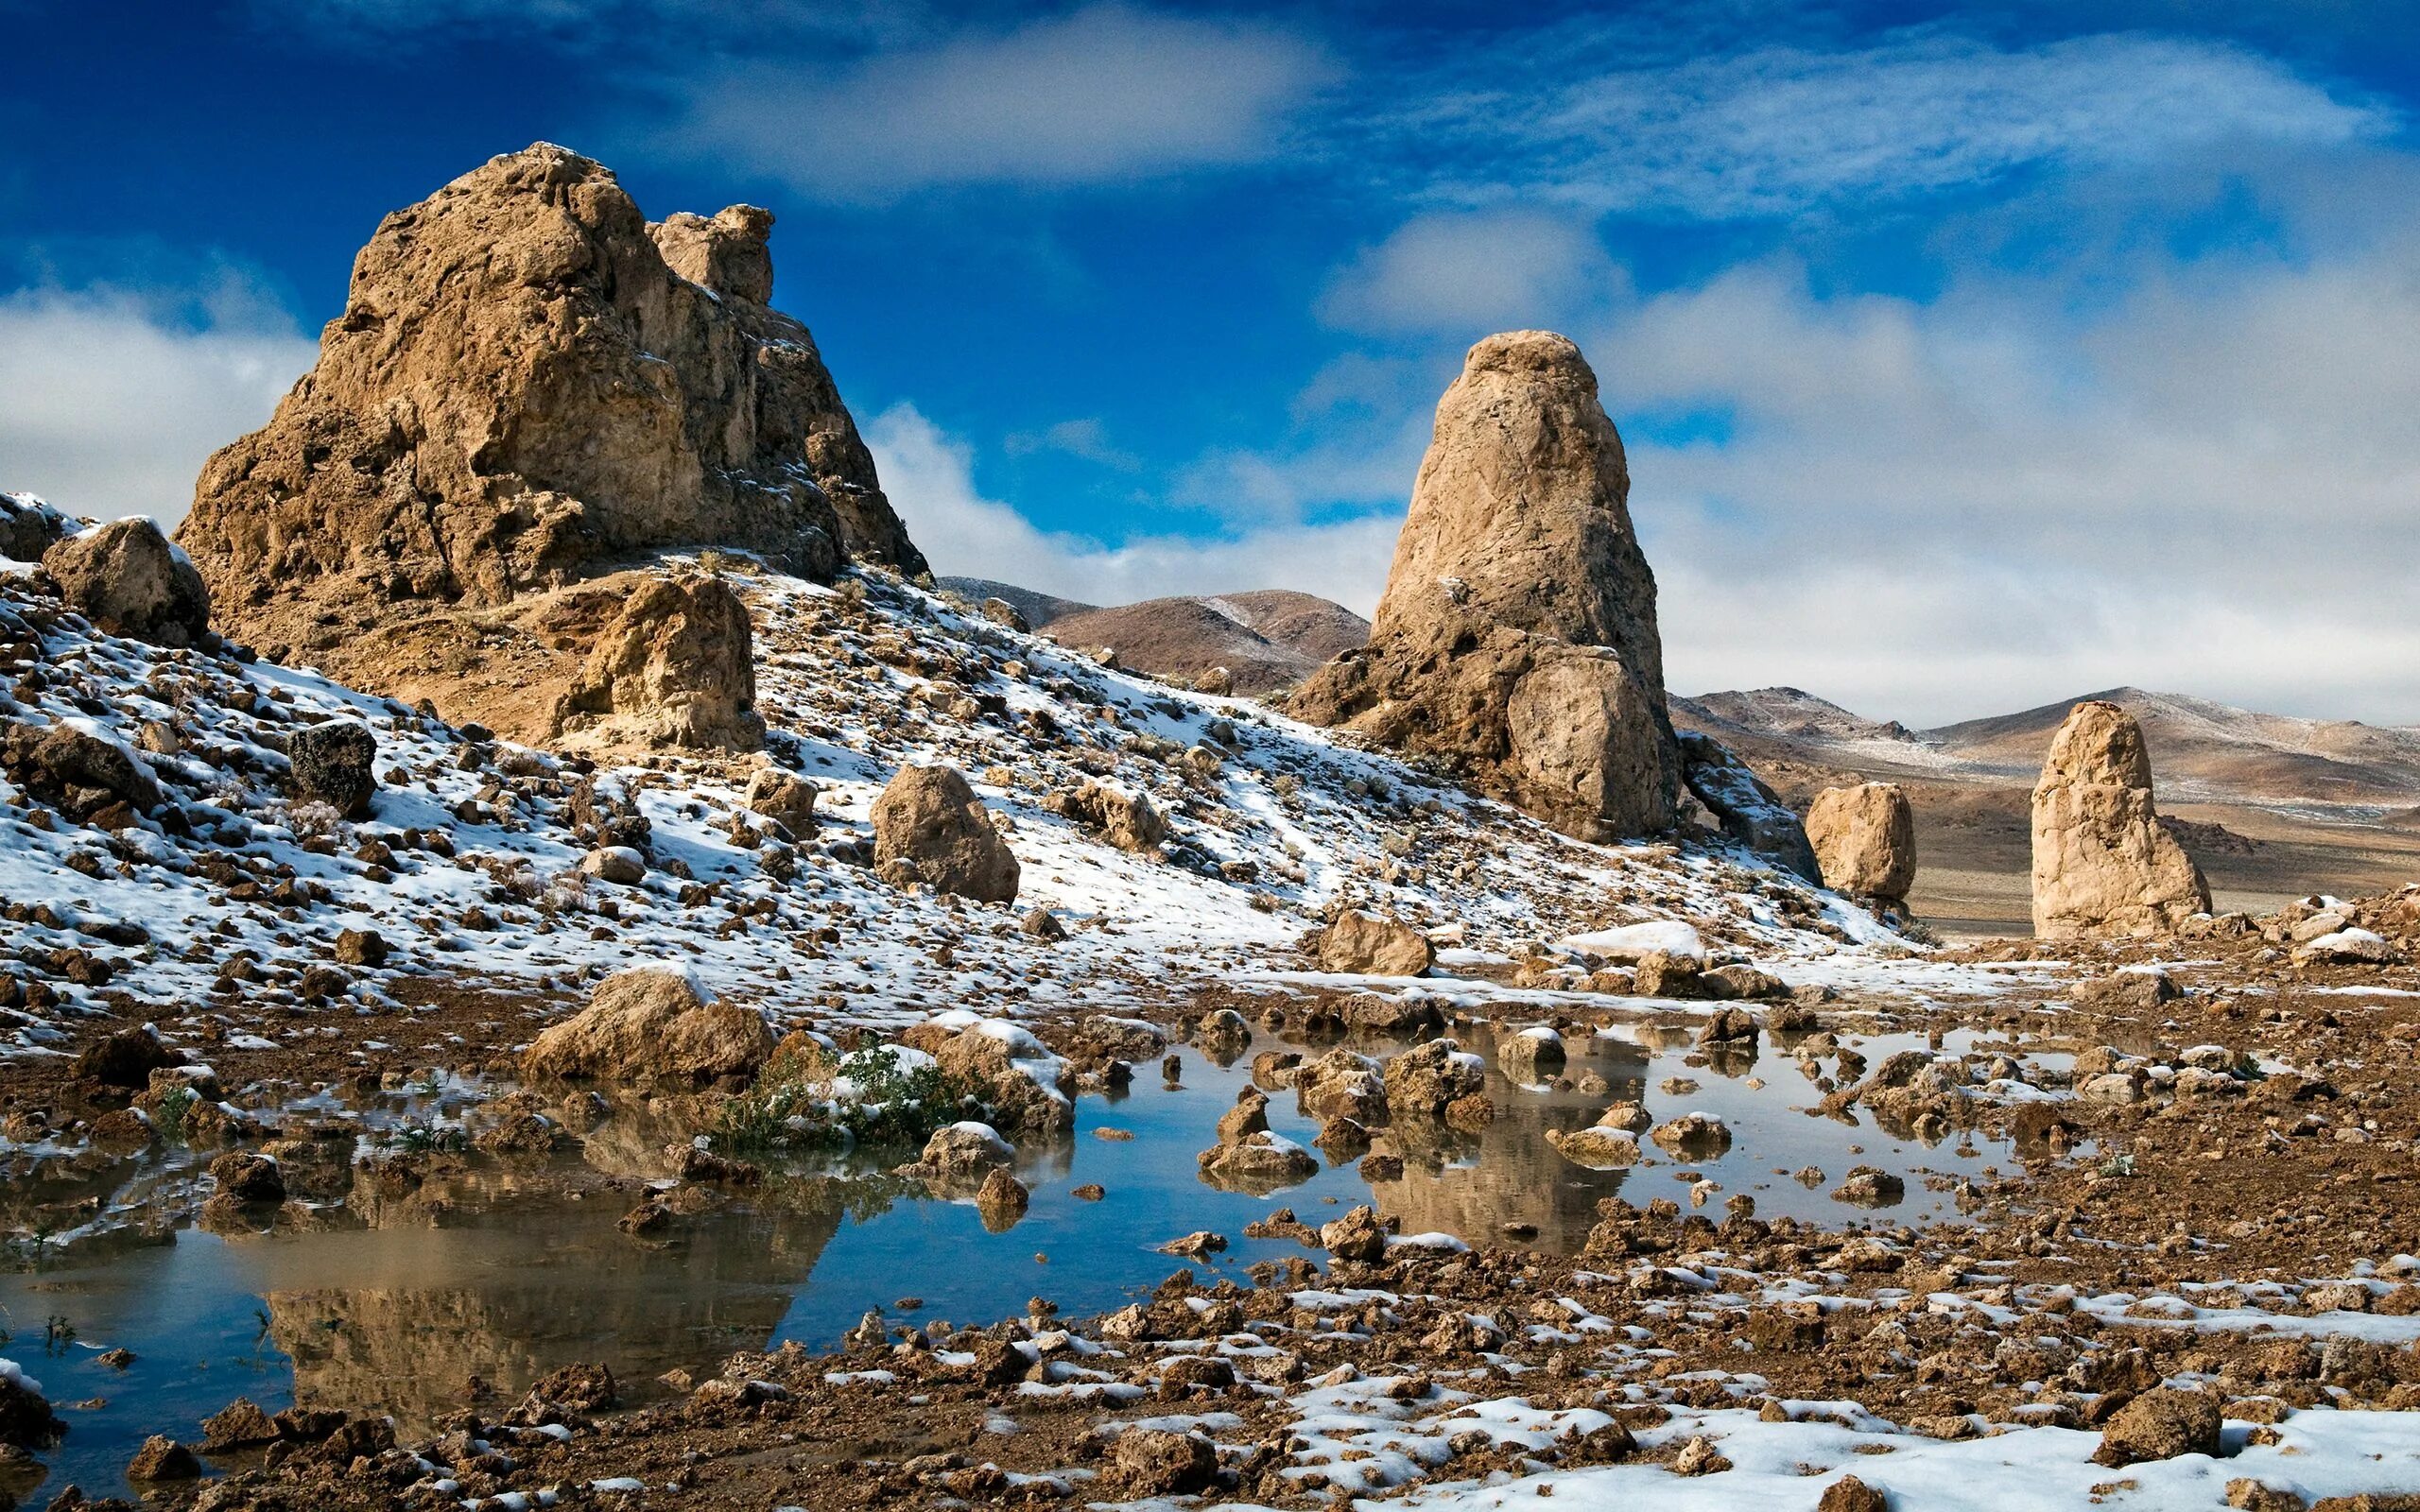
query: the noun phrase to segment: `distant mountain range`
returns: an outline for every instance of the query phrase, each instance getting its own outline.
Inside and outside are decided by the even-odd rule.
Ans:
[[[1799,688],[1772,687],[1670,698],[1675,725],[1712,735],[1737,749],[1788,795],[1800,799],[1844,776],[1989,787],[2031,786],[2056,729],[2076,702],[2100,698],[2127,708],[2142,724],[2163,800],[2377,811],[2372,816],[2420,822],[2420,729],[2294,718],[2245,710],[2189,696],[2118,687],[2005,714],[1922,730],[1863,716]],[[1341,606],[1307,593],[1270,591],[1163,598],[1106,608],[986,579],[948,576],[940,585],[974,601],[994,596],[1014,605],[1031,625],[1072,647],[1115,649],[1123,665],[1186,681],[1218,665],[1229,668],[1239,692],[1257,695],[1288,687],[1340,651],[1365,643],[1370,624]]]
[[[1261,694],[1289,687],[1340,651],[1366,643],[1370,624],[1341,606],[1314,595],[1277,589],[1204,596],[1174,596],[1107,608],[1063,599],[992,580],[947,576],[939,585],[972,600],[994,596],[1013,605],[1031,626],[1072,648],[1115,650],[1120,664],[1169,679],[1190,681],[1215,667],[1226,667],[1240,694]]]
[[[2191,696],[2123,687],[2078,696],[2021,712],[1924,730],[1868,719],[1800,690],[1781,687],[1672,699],[1675,723],[1722,738],[1750,758],[1836,768],[1873,778],[1902,777],[1951,782],[2031,784],[2057,728],[2076,703],[2096,698],[2123,706],[2141,722],[2162,798],[2174,800],[2394,809],[2420,804],[2420,730],[2266,714]]]

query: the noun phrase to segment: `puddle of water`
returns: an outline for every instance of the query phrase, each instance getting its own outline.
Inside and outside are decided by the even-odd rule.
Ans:
[[[474,1377],[509,1403],[540,1374],[572,1361],[604,1360],[640,1400],[668,1368],[707,1369],[733,1351],[792,1340],[828,1348],[868,1310],[920,1297],[916,1318],[978,1323],[1018,1314],[1038,1295],[1076,1316],[1118,1307],[1183,1264],[1220,1271],[1307,1253],[1291,1241],[1245,1239],[1244,1225],[1286,1205],[1313,1226],[1367,1200],[1412,1232],[1443,1230],[1485,1243],[1518,1224],[1537,1247],[1576,1252],[1607,1196],[1687,1202],[1686,1170],[1720,1183],[1720,1197],[1747,1192],[1760,1213],[1827,1222],[1923,1222],[1954,1211],[1923,1176],[1975,1177],[2015,1157],[1980,1135],[1932,1145],[1805,1114],[1820,1094],[1787,1054],[1689,1067],[1686,1046],[1646,1028],[1573,1038],[1562,1089],[1521,1089],[1489,1064],[1487,1091],[1500,1116],[1476,1136],[1432,1129],[1400,1147],[1380,1128],[1374,1148],[1405,1156],[1405,1178],[1370,1186],[1349,1161],[1267,1198],[1203,1185],[1195,1159],[1249,1077],[1250,1052],[1224,1069],[1187,1049],[1181,1089],[1162,1089],[1147,1068],[1124,1097],[1080,1099],[1072,1138],[1021,1153],[1019,1174],[1033,1190],[1028,1217],[1006,1233],[987,1233],[972,1202],[932,1199],[921,1186],[885,1176],[780,1175],[678,1225],[666,1244],[634,1241],[614,1227],[637,1196],[632,1152],[661,1147],[657,1132],[611,1122],[554,1167],[476,1161],[402,1198],[380,1194],[337,1145],[297,1186],[327,1208],[324,1228],[222,1237],[194,1229],[93,1244],[0,1279],[0,1324],[15,1336],[6,1351],[43,1382],[71,1425],[44,1485],[124,1493],[123,1465],[150,1432],[198,1439],[199,1419],[242,1394],[273,1411],[291,1404],[393,1413],[408,1433],[468,1401]],[[1734,1145],[1721,1157],[1683,1161],[1642,1141],[1642,1163],[1625,1170],[1589,1171],[1554,1153],[1544,1133],[1585,1127],[1615,1099],[1640,1101],[1660,1120],[1696,1108],[1730,1125]],[[311,1110],[326,1122],[389,1130],[424,1121],[470,1094],[452,1084],[346,1107],[328,1099]],[[1905,1201],[1873,1213],[1825,1195],[1859,1162],[1904,1176]],[[1202,1228],[1226,1235],[1233,1247],[1207,1263],[1156,1254],[1156,1246]],[[1268,1109],[1272,1128],[1308,1146],[1318,1127],[1281,1091]],[[153,1202],[194,1173],[174,1159],[127,1182]],[[1881,1036],[1849,1041],[1874,1063],[1921,1039]],[[42,1330],[50,1317],[67,1318],[78,1336],[45,1353]],[[99,1363],[99,1351],[122,1345],[139,1357],[122,1373]],[[1812,1164],[1827,1178],[1811,1191],[1784,1174]],[[1593,1071],[1611,1091],[1589,1096],[1569,1086]],[[1700,1083],[1686,1094],[1659,1091],[1674,1075]],[[1095,1181],[1107,1196],[1085,1202],[1073,1189]]]

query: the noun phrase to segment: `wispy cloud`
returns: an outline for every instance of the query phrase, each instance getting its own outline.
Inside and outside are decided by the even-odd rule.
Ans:
[[[1623,276],[1588,225],[1570,215],[1511,208],[1472,213],[1436,213],[1414,217],[1379,243],[1358,252],[1332,276],[1317,308],[1324,322],[1342,329],[1374,333],[1435,332],[1482,334],[1510,327],[1548,325],[1616,293]]]
[[[1104,421],[1098,417],[1084,417],[1058,422],[1036,432],[1020,432],[1005,438],[1002,448],[1011,455],[1023,456],[1045,453],[1059,453],[1117,472],[1133,472],[1141,470],[1145,463],[1139,455],[1114,443]]]
[[[2141,166],[2242,144],[2332,146],[2392,132],[2398,117],[2382,102],[2311,81],[2273,59],[2220,42],[2135,33],[2080,37],[2007,48],[1968,36],[1925,30],[1858,47],[1763,46],[1651,67],[1573,72],[1567,58],[1529,54],[1505,60],[1482,90],[1440,86],[1380,127],[1378,141],[1417,163],[1435,194],[1466,200],[1546,197],[1601,213],[1710,219],[1783,215],[1813,206],[1968,188],[2029,168]]]
[[[36,285],[0,299],[0,487],[42,494],[66,509],[104,519],[140,512],[172,522],[187,508],[200,467],[212,450],[266,421],[279,398],[315,359],[316,348],[270,296],[238,272],[223,271],[200,284],[180,288]]]
[[[1315,43],[1273,24],[1172,16],[1115,4],[1101,4],[1000,31],[967,31],[928,45],[885,49],[837,70],[795,58],[722,63],[667,81],[682,112],[662,142],[668,149],[775,179],[811,198],[887,202],[925,189],[982,184],[1083,186],[1260,161],[1279,148],[1289,118],[1333,76],[1331,61]]]

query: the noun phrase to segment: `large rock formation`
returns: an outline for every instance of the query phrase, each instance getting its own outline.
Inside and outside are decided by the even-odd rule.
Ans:
[[[1666,707],[1653,578],[1635,540],[1626,505],[1629,482],[1622,442],[1598,400],[1595,375],[1571,341],[1544,332],[1519,332],[1489,337],[1469,351],[1462,374],[1443,398],[1367,649],[1343,655],[1313,676],[1290,701],[1292,712],[1318,724],[1347,724],[1385,743],[1454,761],[1476,782],[1578,837],[1599,839],[1656,831],[1671,824],[1681,779],[1681,760]]]
[[[1903,904],[1915,878],[1916,859],[1912,809],[1903,791],[1893,783],[1868,782],[1853,786],[1825,788],[1815,797],[1806,819],[1806,833],[1820,866],[1824,884],[1839,892]]]
[[[2117,704],[2090,700],[2076,706],[2055,736],[2031,800],[2032,908],[2036,936],[2048,939],[2165,934],[2211,906],[2210,889],[2198,867],[2157,820],[2149,756],[2136,720]]]
[[[881,490],[870,457],[805,327],[770,308],[769,213],[745,206],[650,226],[607,168],[565,149],[542,144],[494,160],[384,221],[356,260],[345,312],[323,330],[320,362],[285,397],[268,425],[211,457],[180,538],[211,587],[223,628],[273,653],[301,653],[357,681],[383,688],[397,666],[430,663],[369,633],[449,610],[493,609],[666,547],[720,546],[755,551],[788,572],[828,578],[846,552],[920,573],[925,566]]]

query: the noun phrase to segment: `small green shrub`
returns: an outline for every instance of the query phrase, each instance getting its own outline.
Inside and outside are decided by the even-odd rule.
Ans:
[[[715,1149],[731,1152],[781,1148],[825,1148],[851,1143],[873,1147],[923,1143],[937,1129],[962,1117],[977,1091],[973,1085],[921,1057],[910,1063],[894,1046],[881,1045],[836,1057],[820,1046],[784,1052],[766,1067],[753,1090],[724,1102],[709,1138]]]

